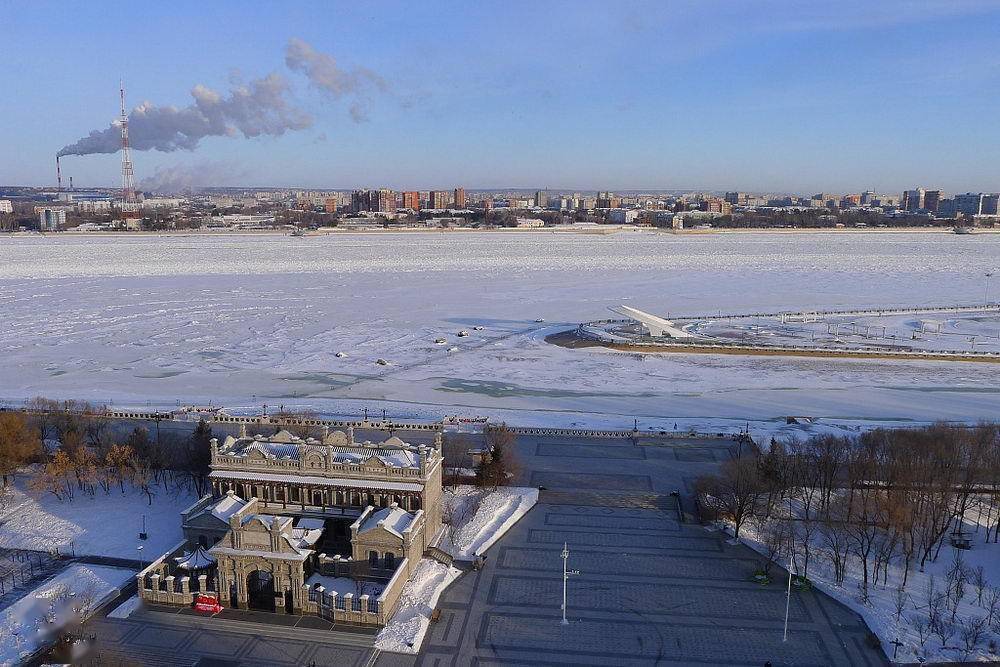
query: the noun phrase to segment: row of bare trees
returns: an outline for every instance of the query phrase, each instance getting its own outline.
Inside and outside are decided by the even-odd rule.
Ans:
[[[963,516],[986,541],[997,542],[1000,537],[1000,430],[995,423],[966,427],[937,424],[926,428],[871,431],[856,437],[822,436],[787,444],[773,443],[768,452],[730,459],[717,474],[698,479],[698,494],[703,508],[733,523],[737,536],[749,520],[759,527],[776,521],[786,525],[774,528],[799,545],[797,551],[807,560],[814,535],[820,537],[841,573],[845,553],[857,557],[876,584],[890,562],[900,562],[905,572],[936,559],[950,532],[961,531]]]
[[[972,542],[997,543],[1000,535],[1000,426],[986,422],[972,427],[938,424],[923,428],[873,430],[857,436],[818,436],[802,442],[773,443],[767,452],[754,452],[725,462],[718,473],[697,480],[697,498],[706,518],[724,520],[734,527],[736,540],[749,525],[765,556],[764,575],[778,557],[793,557],[796,571],[805,579],[817,557],[829,564],[836,585],[842,585],[849,574],[858,577],[858,598],[868,604],[873,588],[888,586],[892,566],[899,575],[897,596],[904,596],[911,573],[937,561],[944,545],[969,546]],[[987,610],[983,627],[995,624],[1000,633],[1000,589],[991,588],[983,570],[960,565],[951,567],[947,586],[923,604],[925,626],[948,634],[939,609],[949,609],[948,622],[974,637],[971,627],[955,626],[955,613],[967,583],[976,589],[976,604]],[[961,623],[980,623],[979,617]],[[998,602],[987,604],[994,594]]]
[[[106,417],[104,408],[86,403],[35,398],[30,401],[26,411],[0,412],[0,472],[6,486],[18,470],[29,464],[38,464],[37,472],[30,481],[30,489],[36,493],[53,495],[60,500],[73,500],[77,494],[95,495],[99,490],[109,495],[116,488],[123,494],[127,485],[145,492],[150,506],[159,486],[164,490],[187,488],[202,496],[208,488],[211,428],[203,421],[186,437],[171,433],[159,434],[159,427],[152,435],[147,429],[139,427],[124,433],[120,426]]]

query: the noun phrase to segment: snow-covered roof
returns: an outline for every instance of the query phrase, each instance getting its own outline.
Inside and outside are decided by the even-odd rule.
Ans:
[[[238,471],[221,471],[217,470],[210,473],[210,479],[226,479],[250,481],[261,481],[329,487],[358,487],[384,490],[417,492],[423,489],[423,485],[419,483],[401,482],[394,482],[357,478],[333,478],[313,476],[305,476],[292,473],[288,475]]]
[[[288,434],[292,439],[285,438],[274,440],[285,431],[266,439],[256,436],[252,438],[227,438],[220,448],[220,454],[235,457],[248,458],[256,453],[269,460],[297,460],[313,451],[324,456],[328,451],[334,454],[333,464],[363,464],[375,457],[386,466],[404,468],[415,468],[419,466],[419,456],[416,450],[398,438],[392,437],[381,443],[367,443],[356,445],[341,444],[326,446],[317,444],[315,440],[305,441]]]
[[[209,511],[216,517],[223,521],[228,523],[230,517],[246,506],[247,502],[232,492],[228,493],[213,505],[206,508]]]
[[[410,526],[415,518],[415,514],[397,507],[387,507],[371,513],[364,520],[358,528],[358,534],[367,532],[376,528],[382,528],[399,537],[403,537],[402,533]]]
[[[179,557],[175,558],[176,563],[178,568],[190,571],[208,568],[216,564],[216,559],[213,557],[200,546],[191,553],[186,553]]]

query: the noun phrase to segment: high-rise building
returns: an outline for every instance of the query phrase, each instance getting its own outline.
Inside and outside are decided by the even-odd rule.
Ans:
[[[957,212],[968,216],[982,215],[983,210],[983,205],[984,195],[981,193],[967,193],[954,196],[954,204]]]
[[[404,191],[402,194],[402,207],[416,211],[420,210],[420,193],[417,191]]]
[[[379,212],[393,212],[397,209],[396,200],[396,194],[392,189],[382,189],[377,190],[375,202],[376,206],[372,210]]]
[[[13,211],[12,202],[9,200],[3,199],[5,200],[0,200],[0,213],[12,213]]]
[[[923,208],[926,210],[932,212],[937,212],[943,194],[941,190],[925,190]]]
[[[493,199],[488,197],[482,200],[481,203],[482,208],[486,211],[492,210],[493,206]]]
[[[450,193],[446,191],[429,191],[429,208],[434,209],[445,209],[450,207]]]
[[[989,194],[983,196],[982,211],[982,215],[996,215],[1000,214],[1000,194]]]
[[[45,209],[39,212],[39,222],[41,231],[58,231],[66,224],[66,212],[62,210]]]
[[[748,197],[746,193],[738,192],[725,192],[724,200],[732,205],[740,205],[745,204]]]
[[[925,202],[925,190],[922,188],[918,188],[913,190],[908,190],[903,193],[902,202],[902,209],[909,211],[917,211],[924,208]]]
[[[352,193],[351,202],[351,208],[353,212],[361,212],[365,211],[374,212],[394,212],[396,209],[396,196],[394,191],[385,188],[377,190],[357,190]]]
[[[454,189],[453,196],[454,207],[460,209],[464,209],[466,206],[466,194],[464,188],[459,187]]]
[[[534,205],[540,208],[544,208],[548,206],[548,198],[546,192],[541,190],[536,192],[534,198]]]
[[[870,190],[863,192],[860,196],[860,204],[863,206],[872,206],[874,202],[879,197],[874,190]]]
[[[616,196],[611,192],[599,192],[596,199],[595,208],[619,208],[621,205],[621,198]]]

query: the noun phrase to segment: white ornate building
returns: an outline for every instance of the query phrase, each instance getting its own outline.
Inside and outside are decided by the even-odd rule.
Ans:
[[[442,531],[442,458],[440,433],[433,445],[409,445],[394,436],[378,443],[354,441],[352,428],[337,432],[323,428],[322,437],[301,439],[283,430],[271,436],[247,436],[243,427],[239,436],[211,441],[211,493],[181,513],[185,542],[139,574],[141,596],[149,602],[189,605],[196,594],[215,595],[224,606],[290,613],[317,613],[332,620],[383,625],[395,607],[402,586],[425,552],[434,552]]]

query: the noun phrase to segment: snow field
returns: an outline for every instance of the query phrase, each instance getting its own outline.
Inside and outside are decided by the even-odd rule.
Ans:
[[[133,570],[87,565],[71,565],[52,579],[39,586],[6,609],[4,621],[0,626],[0,665],[13,665],[42,647],[57,636],[60,629],[75,618],[85,618],[134,576]]]

